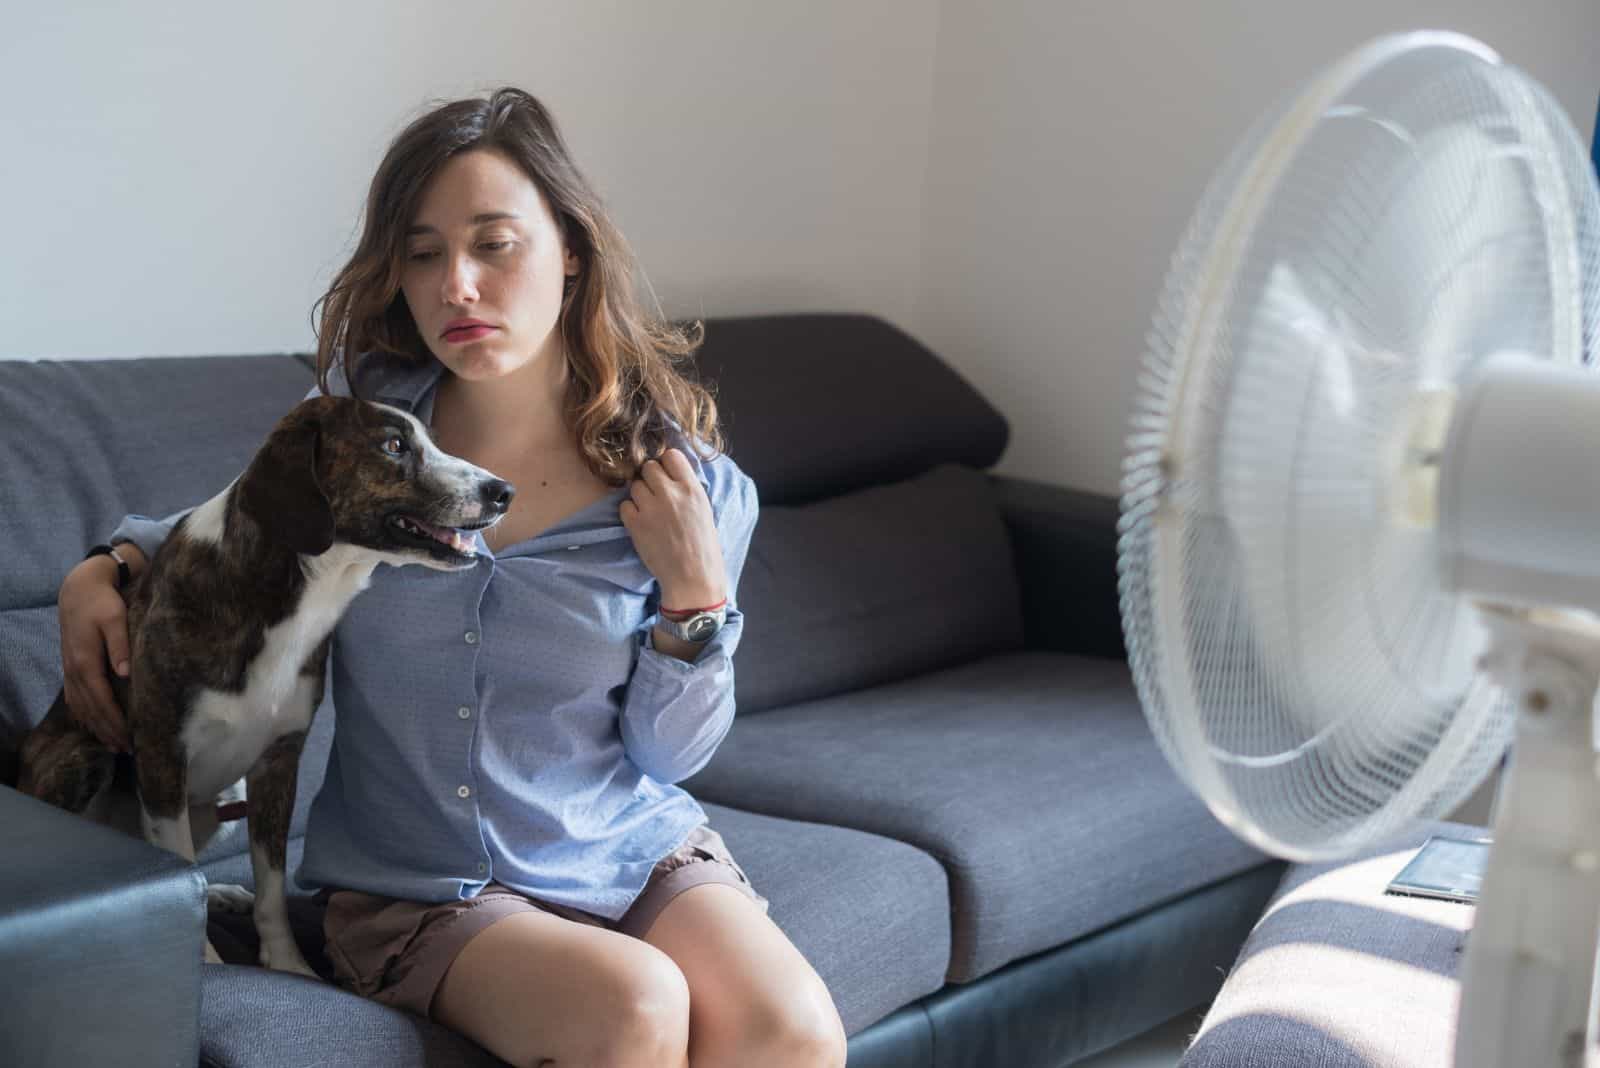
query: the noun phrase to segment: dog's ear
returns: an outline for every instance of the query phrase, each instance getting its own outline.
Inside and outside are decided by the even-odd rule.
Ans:
[[[331,505],[320,487],[317,475],[321,422],[315,401],[301,404],[279,422],[240,479],[236,498],[240,510],[260,525],[267,537],[303,554],[316,555],[326,551],[334,541],[335,524]]]

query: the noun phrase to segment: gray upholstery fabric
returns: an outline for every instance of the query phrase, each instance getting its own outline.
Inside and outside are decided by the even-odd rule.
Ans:
[[[848,1032],[854,1033],[941,986],[949,956],[948,899],[944,872],[933,858],[902,843],[851,830],[783,820],[707,805],[708,819],[771,906],[770,914],[826,982]],[[204,1058],[219,1068],[278,1068],[285,1065],[362,1064],[450,1066],[488,1064],[425,1021],[324,986],[254,968],[206,966],[201,1028]],[[208,866],[208,874],[251,886],[246,857]],[[228,925],[239,932],[245,960],[254,952],[247,929]],[[306,931],[315,931],[315,922],[305,922],[311,900],[296,902]]]
[[[1021,611],[1009,544],[988,477],[969,468],[946,464],[916,478],[799,507],[763,506],[740,582],[739,601],[746,625],[736,657],[737,703],[741,714],[854,690],[1022,646]]]
[[[226,964],[202,966],[201,1022],[201,1068],[322,1068],[329,1065],[382,1065],[386,1068],[504,1068],[505,1063],[468,1039],[440,1025],[312,979],[245,965]]]
[[[0,727],[16,731],[24,730],[41,721],[62,685],[57,610],[52,600],[50,606],[0,610],[0,713]]]
[[[1248,940],[1182,1064],[1182,1068],[1237,1068],[1269,1064],[1277,1068],[1450,1068],[1453,1062],[1454,1020],[1459,993],[1457,974],[1475,909],[1463,904],[1387,895],[1382,891],[1432,832],[1478,836],[1484,829],[1442,823],[1420,828],[1350,860],[1292,867]]]
[[[239,474],[271,427],[312,385],[308,368],[299,358],[270,356],[67,362],[0,361],[0,427],[5,427],[6,477],[0,480],[0,543],[7,547],[7,564],[0,576],[0,610],[54,604],[61,579],[92,544],[103,542],[125,513],[162,516],[209,498]]]
[[[901,481],[946,461],[984,469],[998,461],[1009,439],[1006,420],[950,366],[913,338],[883,320],[864,315],[814,314],[707,320],[704,343],[695,360],[701,376],[714,385],[731,455],[759,486],[763,507],[830,497],[864,487]]]
[[[241,837],[234,849],[227,851],[218,851],[209,856],[203,855],[197,860],[209,883],[235,884],[253,889],[254,885],[252,862],[247,850],[247,842]],[[287,845],[287,867],[289,875],[288,896],[309,896],[309,891],[299,885],[293,878],[299,867],[303,853],[304,836],[297,834],[289,839]],[[242,833],[244,826],[242,822],[237,825]]]
[[[0,786],[0,1065],[19,1068],[96,1065],[154,1068],[193,1064],[197,1049],[196,1012],[200,998],[201,934],[205,916],[204,883],[183,859]]]
[[[770,917],[783,929],[829,987],[848,1034],[853,1033],[943,985],[950,955],[949,890],[945,872],[932,856],[898,841],[837,826],[773,818],[706,802],[709,825],[718,830],[758,891],[770,900]]]
[[[1221,827],[1176,778],[1148,732],[1125,663],[1048,653],[1006,655],[850,695],[739,718],[709,766],[686,784],[699,797],[771,815],[850,826],[914,844],[942,860],[951,880],[953,943],[950,980],[968,981],[1013,960],[1099,929],[1258,863],[1264,858]]]

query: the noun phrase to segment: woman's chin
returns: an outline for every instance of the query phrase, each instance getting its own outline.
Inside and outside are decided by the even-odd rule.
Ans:
[[[468,345],[459,347],[445,355],[436,354],[442,363],[459,378],[469,381],[488,381],[506,377],[521,369],[529,361],[512,355],[477,345]]]

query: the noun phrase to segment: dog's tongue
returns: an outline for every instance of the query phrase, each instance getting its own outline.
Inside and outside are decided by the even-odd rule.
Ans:
[[[472,545],[463,537],[459,531],[453,529],[436,527],[413,517],[412,521],[421,529],[434,539],[449,546],[458,552],[469,553],[473,551]]]

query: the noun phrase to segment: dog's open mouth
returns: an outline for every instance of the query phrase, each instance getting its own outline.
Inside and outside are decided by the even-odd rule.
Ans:
[[[472,532],[483,529],[493,523],[484,523],[458,528],[436,526],[414,516],[398,514],[389,517],[387,521],[390,526],[418,546],[431,550],[444,549],[460,558],[471,558],[476,556],[476,548],[470,536]]]

